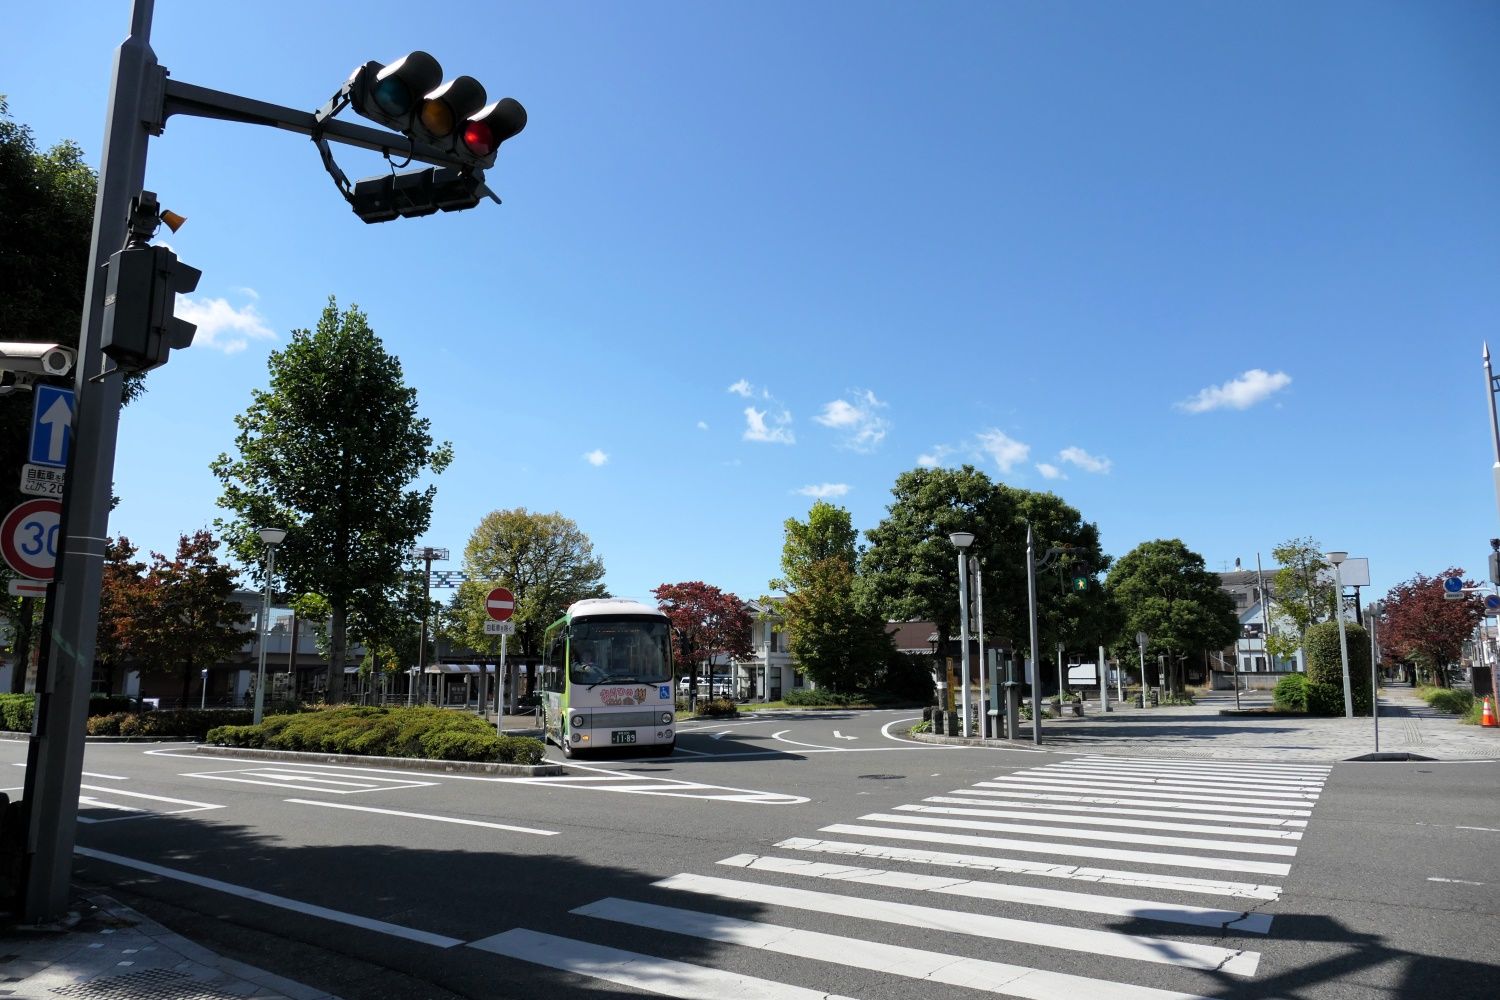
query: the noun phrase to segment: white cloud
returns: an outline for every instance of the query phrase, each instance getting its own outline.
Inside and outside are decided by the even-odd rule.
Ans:
[[[1210,386],[1201,390],[1193,397],[1176,404],[1178,408],[1193,414],[1224,408],[1244,410],[1267,398],[1291,383],[1292,378],[1284,372],[1269,373],[1262,369],[1251,369],[1238,377],[1217,386]]]
[[[742,436],[744,440],[791,445],[795,443],[795,438],[790,426],[792,419],[790,412],[783,410],[778,414],[770,414],[771,425],[767,424],[768,411],[759,410],[751,406],[743,410],[746,420],[746,428]]]
[[[710,428],[706,421],[700,420],[696,423],[697,429],[706,431]]]
[[[728,392],[747,398],[754,398],[754,387],[747,380],[742,378],[726,388]]]
[[[992,459],[1002,472],[1008,473],[1018,464],[1027,460],[1031,446],[1015,440],[997,429],[992,429],[981,433],[977,437],[977,448]]]
[[[1071,446],[1059,452],[1059,460],[1071,464],[1085,471],[1098,474],[1108,474],[1112,467],[1112,461],[1106,457],[1094,456],[1076,446]]]
[[[608,459],[607,453],[600,449],[595,449],[586,453],[582,456],[588,463],[596,467],[600,467],[607,463]]]
[[[806,496],[821,499],[832,497],[841,497],[847,494],[850,489],[849,484],[839,483],[821,483],[823,484],[810,485],[802,487],[794,492]]]
[[[1036,467],[1043,477],[1048,480],[1067,479],[1066,474],[1058,467],[1049,463],[1037,463]]]
[[[843,444],[854,451],[869,452],[877,448],[887,433],[889,422],[875,412],[888,406],[867,390],[854,390],[854,403],[841,398],[825,404],[823,412],[813,418],[820,425],[847,432]]]
[[[931,452],[919,454],[917,460],[917,465],[924,468],[935,468],[941,466],[948,455],[952,454],[954,450],[951,446],[938,444],[934,446]]]
[[[250,339],[276,339],[276,334],[270,328],[252,303],[236,310],[223,298],[195,299],[178,295],[174,315],[196,326],[197,330],[193,341],[195,346],[207,346],[230,354],[245,350]]]

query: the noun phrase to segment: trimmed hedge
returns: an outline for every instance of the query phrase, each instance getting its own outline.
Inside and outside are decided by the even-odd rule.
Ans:
[[[718,698],[698,702],[695,713],[696,717],[707,718],[735,717],[738,713],[735,703],[727,698]]]
[[[544,744],[530,737],[498,737],[491,725],[474,715],[431,707],[335,706],[302,714],[272,716],[259,725],[224,725],[207,732],[206,743],[225,746],[406,758],[536,764],[543,760]]]
[[[1289,712],[1304,712],[1308,711],[1307,678],[1301,673],[1292,673],[1281,678],[1274,689],[1273,702],[1276,709]]]
[[[798,688],[785,691],[783,699],[788,706],[819,707],[846,707],[857,704],[862,705],[869,704],[869,698],[862,694],[847,693],[803,688]]]
[[[0,694],[0,729],[15,732],[31,732],[37,697],[33,694],[8,694]]]
[[[203,741],[211,730],[228,725],[243,725],[253,720],[253,711],[244,709],[183,709],[154,711],[144,713],[120,712],[90,717],[87,724],[89,735],[192,740]]]
[[[1335,716],[1344,715],[1343,679],[1339,627],[1335,620],[1312,625],[1306,632],[1304,646],[1307,659],[1307,712],[1312,715]],[[1358,624],[1345,624],[1354,715],[1370,715],[1371,709],[1370,646],[1368,632]]]

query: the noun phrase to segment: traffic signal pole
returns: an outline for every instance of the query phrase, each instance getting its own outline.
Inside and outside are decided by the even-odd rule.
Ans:
[[[48,923],[66,916],[85,738],[85,721],[93,669],[98,609],[123,382],[121,370],[105,371],[101,340],[107,259],[125,245],[130,202],[144,187],[147,152],[149,95],[163,77],[149,42],[155,0],[134,0],[129,34],[116,53],[98,184],[75,381],[76,404],[54,583],[44,614],[36,720],[29,746],[24,791],[26,819],[22,918],[29,923]]]

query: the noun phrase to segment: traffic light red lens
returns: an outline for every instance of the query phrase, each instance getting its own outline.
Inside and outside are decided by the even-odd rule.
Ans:
[[[376,103],[384,113],[394,116],[404,115],[410,112],[412,105],[412,96],[405,83],[395,77],[389,77],[378,82],[374,89],[373,96]]]
[[[482,157],[488,156],[494,151],[495,145],[491,128],[485,122],[471,122],[467,126],[462,137],[465,145],[472,154]]]
[[[454,116],[452,110],[445,101],[437,100],[425,100],[419,115],[423,126],[432,135],[442,137],[449,135],[454,127]]]

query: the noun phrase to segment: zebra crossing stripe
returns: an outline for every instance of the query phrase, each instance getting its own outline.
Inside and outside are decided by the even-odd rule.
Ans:
[[[654,993],[691,1000],[851,1000],[826,992],[638,953],[521,928],[516,928],[472,943],[468,946],[501,956]]]
[[[1082,881],[1131,887],[1273,901],[1280,898],[1280,886],[1180,876],[1170,874],[1077,866],[1032,860],[926,850],[892,846],[807,838],[788,838],[773,845],[781,849],[948,867]]]
[[[1205,824],[1180,823],[1079,814],[1029,812],[1022,810],[971,808],[960,808],[944,806],[898,805],[895,810],[937,814],[1078,823],[1086,825],[1183,832],[1212,833],[1233,836],[1289,840],[1300,840],[1303,834],[1294,831],[1258,829]]]
[[[919,892],[928,892],[1081,912],[1138,918],[1263,934],[1268,932],[1272,921],[1271,915],[1059,890],[825,863],[797,859],[741,854],[717,862],[723,865],[804,877],[877,885]]]
[[[1190,812],[1168,808],[1126,808],[1093,806],[1088,810],[1093,814],[1194,819],[1224,823],[1252,824],[1275,827],[1304,828],[1308,825],[1306,820],[1284,819],[1272,816],[1252,816],[1205,812]],[[1018,810],[1027,810],[1037,813],[1075,809],[1077,805],[1068,803],[1007,800],[996,802],[964,797],[957,791],[947,796],[929,796],[922,801],[970,806],[989,805]]]
[[[1249,763],[1141,756],[1121,757],[1096,755],[1086,755],[1069,759],[1093,762],[1124,763],[1150,762],[1161,765],[1168,765],[1186,770],[1207,768],[1212,769],[1238,766],[1261,773],[1307,773],[1328,774],[1332,769],[1326,765],[1258,761]]]
[[[894,945],[730,917],[613,898],[607,898],[577,909],[572,913],[791,956],[921,980],[959,986],[1027,1000],[1077,1000],[1080,996],[1096,1000],[1196,1000],[1192,995]]]
[[[1112,785],[1062,780],[1034,779],[1002,779],[997,782],[978,782],[978,787],[1037,791],[1106,794],[1135,798],[1152,798],[1183,802],[1252,805],[1285,807],[1303,805],[1310,807],[1316,803],[1310,801],[1238,796],[1222,796],[1202,794],[1196,792],[1159,790],[1155,791],[1136,790],[1134,786]]]
[[[1219,788],[1241,790],[1257,793],[1280,794],[1317,793],[1324,787],[1321,782],[1295,783],[1249,781],[1232,778],[1204,777],[1189,777],[1117,771],[1113,769],[1096,769],[1076,767],[1056,767],[1015,773],[1025,776],[1042,776],[1076,778],[1087,780],[1103,779],[1196,788]]]
[[[862,821],[883,822],[922,826],[1061,837],[1068,839],[1097,840],[1109,842],[1209,850],[1227,850],[1235,853],[1295,856],[1298,848],[1288,845],[1234,842],[1199,838],[1161,836],[1099,830],[1041,826],[974,820],[946,819],[935,817],[873,813],[857,817]]]
[[[1311,817],[1311,810],[1270,807],[1240,806],[1212,803],[1132,797],[1125,793],[1090,795],[1065,792],[1047,792],[969,789],[958,789],[951,794],[1047,802],[1088,803],[1133,806],[1147,806],[1163,809],[1177,809],[1232,814],[1237,817],[1252,815]]]
[[[1124,778],[1101,778],[1066,775],[1055,772],[1033,771],[1017,771],[1012,777],[1027,781],[1060,781],[1091,784],[1099,787],[1155,790],[1178,790],[1194,794],[1223,790],[1226,795],[1245,795],[1288,802],[1305,801],[1315,801],[1318,796],[1316,792],[1292,791],[1283,791],[1249,788],[1236,788],[1218,783],[1189,783],[1172,780],[1135,780]]]
[[[1179,777],[1185,779],[1220,778],[1257,783],[1297,785],[1321,785],[1326,783],[1326,775],[1290,775],[1274,774],[1270,775],[1254,772],[1226,770],[1186,770],[1148,765],[1139,765],[1078,761],[1068,761],[1050,765],[1057,769]]]
[[[1236,858],[1192,855],[1143,851],[1054,842],[1024,840],[852,824],[834,824],[821,828],[820,832],[932,843],[949,844],[1069,857],[1082,857],[1179,867],[1285,876],[1290,872],[1290,865]]]
[[[655,887],[742,902],[747,901],[924,929],[956,932],[991,939],[1190,968],[1207,969],[1243,976],[1253,976],[1260,960],[1259,952],[1175,941],[1163,938],[1088,929],[973,913],[957,914],[945,909],[698,875],[680,874],[652,883]]]

